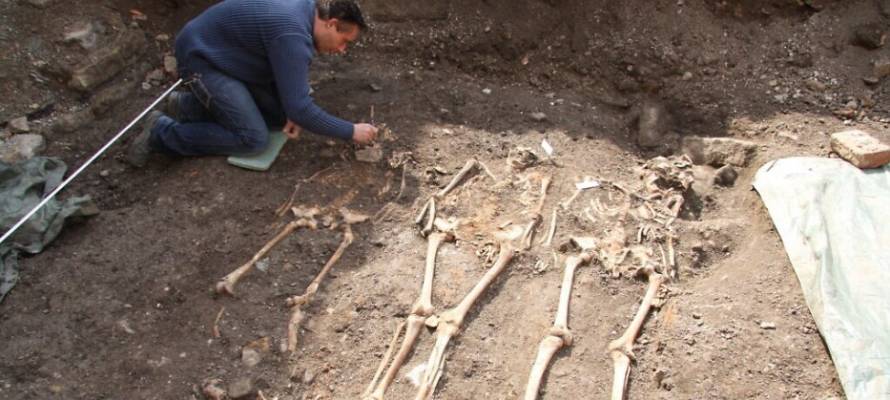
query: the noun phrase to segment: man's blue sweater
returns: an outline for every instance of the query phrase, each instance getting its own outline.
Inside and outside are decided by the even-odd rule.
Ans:
[[[302,128],[324,135],[345,139],[352,139],[353,124],[329,114],[316,105],[309,95],[308,72],[315,51],[312,33],[315,16],[315,2],[311,0],[225,0],[211,7],[187,24],[178,35],[176,41],[176,57],[182,61],[193,58],[247,84],[275,84],[287,117]]]

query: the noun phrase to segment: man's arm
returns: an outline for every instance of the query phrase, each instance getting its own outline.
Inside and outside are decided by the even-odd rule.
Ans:
[[[356,132],[363,136],[368,131],[367,127],[362,128],[342,119],[332,116],[316,105],[309,95],[308,72],[310,62],[312,55],[311,40],[297,34],[290,34],[281,36],[271,41],[268,53],[280,98],[286,115],[290,121],[303,128],[320,134],[345,140],[353,139]]]

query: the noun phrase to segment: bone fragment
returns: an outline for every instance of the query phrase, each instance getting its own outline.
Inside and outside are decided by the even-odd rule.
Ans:
[[[431,198],[429,205],[429,212],[426,223],[424,227],[421,232],[423,236],[427,236],[431,232],[432,232],[436,217],[437,212],[436,207],[436,202],[435,198]]]
[[[218,313],[214,321],[212,328],[212,337],[217,338],[221,337],[221,333],[219,329],[219,323],[222,317],[226,307],[222,307]]]
[[[478,162],[474,159],[469,159],[465,164],[461,170],[456,174],[448,185],[437,193],[436,196],[441,198],[445,196],[457,186],[460,182],[472,169],[478,165]]]
[[[498,275],[502,272],[512,259],[514,252],[512,246],[508,243],[502,243],[499,255],[494,264],[474,287],[455,308],[449,309],[441,314],[436,329],[436,342],[430,356],[427,369],[417,393],[416,400],[427,400],[432,398],[437,383],[441,375],[445,360],[445,352],[452,337],[460,331],[463,321],[469,310],[475,303],[481,295],[491,284]]]
[[[365,398],[367,400],[382,400],[385,392],[396,376],[399,370],[405,362],[424,324],[426,318],[412,314],[408,316],[407,321],[405,337],[392,363],[381,381],[371,395]]]
[[[552,241],[554,237],[556,228],[557,214],[557,209],[552,210],[552,216],[549,229],[548,234],[541,239],[540,243],[548,247],[552,245]]]
[[[677,264],[674,246],[674,236],[669,233],[667,237],[668,257],[669,276],[673,279],[677,279],[679,274],[679,269]]]
[[[280,217],[284,215],[290,208],[293,204],[296,195],[301,185],[300,183],[296,184],[292,193],[287,201],[277,208],[275,212],[276,216]]]
[[[477,160],[476,161],[478,164],[486,174],[487,175],[496,183],[498,182],[498,181],[497,177],[493,174],[486,164],[481,161]]]
[[[527,250],[531,247],[535,231],[537,227],[542,221],[542,217],[541,213],[546,199],[547,192],[551,182],[551,176],[546,176],[542,178],[540,195],[537,206],[530,212],[531,216],[531,219],[523,232],[521,250]]]
[[[430,199],[429,199],[425,202],[423,207],[415,218],[415,222],[414,220],[415,225],[419,226],[423,225],[426,217],[427,216],[430,205],[433,200],[432,196]]]
[[[278,243],[298,228],[304,228],[317,229],[317,224],[314,219],[302,218],[289,223],[271,240],[265,245],[246,263],[239,267],[223,278],[215,285],[215,291],[220,294],[234,295],[234,287],[244,274],[246,273]]]
[[[424,276],[421,293],[417,301],[412,307],[411,314],[423,316],[428,316],[433,314],[434,310],[432,303],[432,289],[435,267],[435,261],[438,250],[443,242],[454,240],[454,235],[449,232],[433,232],[428,237],[428,245]]]
[[[361,398],[368,398],[374,390],[385,368],[388,364],[398,343],[398,339],[402,331],[406,325],[405,321],[399,323],[395,330],[391,341],[386,352],[383,357],[377,369],[371,382],[363,394]]]
[[[401,198],[404,193],[406,186],[406,179],[408,168],[408,164],[406,163],[402,165],[402,171],[400,185],[399,190],[397,194],[393,200],[393,202],[398,202]]]
[[[560,203],[560,207],[565,210],[569,207],[574,200],[581,194],[583,190],[581,189],[576,189],[571,196],[564,201]]]
[[[343,238],[339,246],[319,273],[310,284],[302,295],[289,297],[286,301],[292,312],[288,328],[288,350],[292,353],[296,351],[298,343],[298,336],[300,327],[304,317],[302,310],[312,299],[318,289],[321,282],[326,276],[333,266],[342,256],[348,246],[353,242],[354,238],[350,224],[345,224]]]
[[[568,326],[569,301],[573,284],[575,271],[579,265],[590,262],[593,257],[596,241],[592,238],[572,238],[574,242],[583,249],[579,254],[570,256],[566,259],[563,280],[561,288],[558,308],[554,324],[547,335],[540,344],[536,358],[531,370],[525,394],[524,400],[536,400],[543,376],[554,354],[563,347],[572,345],[573,338]]]
[[[630,371],[630,363],[634,359],[633,350],[633,344],[648,314],[659,289],[665,280],[664,276],[656,271],[650,263],[645,263],[638,273],[648,276],[648,287],[642,302],[630,325],[621,337],[612,341],[608,346],[609,352],[614,364],[613,384],[611,400],[623,400]]]

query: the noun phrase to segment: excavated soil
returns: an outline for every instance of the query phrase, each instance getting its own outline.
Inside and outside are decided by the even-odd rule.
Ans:
[[[624,226],[629,245],[636,241],[638,220],[593,211],[597,202],[618,210],[628,197],[610,184],[583,192],[565,211],[557,206],[574,192],[574,184],[586,176],[644,193],[638,169],[655,156],[678,154],[683,136],[723,136],[756,142],[757,152],[730,188],[711,184],[712,166],[695,166],[696,179],[678,219],[672,223],[680,274],[665,285],[636,342],[628,387],[628,399],[835,399],[844,397],[830,357],[811,316],[781,242],[751,182],[757,167],[770,160],[793,155],[829,156],[828,134],[854,126],[888,138],[887,83],[873,80],[873,63],[889,55],[887,46],[868,50],[855,40],[863,24],[887,25],[887,1],[607,1],[603,0],[365,1],[373,28],[346,56],[316,58],[311,79],[319,104],[344,118],[385,124],[393,136],[382,142],[385,158],[376,164],[356,161],[353,146],[310,134],[287,145],[269,172],[237,170],[220,157],[176,159],[157,156],[141,171],[123,163],[120,143],[86,170],[62,196],[90,194],[102,213],[66,229],[43,253],[21,260],[21,281],[0,306],[0,399],[200,399],[203,383],[218,378],[220,387],[249,399],[357,399],[369,384],[397,326],[408,314],[422,283],[426,241],[414,227],[414,217],[470,158],[485,162],[498,181],[476,170],[438,204],[439,215],[472,222],[440,249],[432,299],[438,313],[456,305],[490,266],[491,235],[497,227],[525,224],[537,200],[541,177],[552,176],[535,245],[519,253],[470,310],[458,336],[452,341],[435,399],[502,399],[522,397],[538,344],[553,323],[570,236],[592,236],[601,241]],[[177,29],[211,1],[83,1],[79,3],[1,0],[0,5],[0,122],[27,115],[32,129],[47,138],[47,153],[77,167],[174,81],[168,74],[143,87],[152,71],[162,67]],[[569,322],[574,344],[558,352],[545,376],[540,399],[608,398],[612,383],[612,362],[606,346],[627,328],[647,287],[645,280],[612,277],[602,259],[577,270]],[[294,205],[322,207],[331,216],[339,206],[381,218],[354,226],[355,238],[307,308],[297,352],[287,353],[288,297],[302,292],[341,242],[342,227],[299,230],[283,240],[237,285],[235,297],[215,295],[211,289],[220,278],[247,261],[292,218],[274,212],[294,194]],[[126,60],[127,67],[97,88],[80,93],[65,86],[65,70],[105,47],[124,29],[143,33],[146,39]],[[405,375],[427,361],[435,331],[423,330],[414,351],[385,396],[390,399],[412,399],[416,389]],[[651,106],[663,109],[657,145],[645,149],[637,144],[640,113]],[[63,40],[65,34],[89,21],[103,27],[92,50]],[[511,167],[507,158],[522,146],[535,152],[542,160],[523,171]],[[560,211],[553,246],[539,244],[554,209]],[[412,158],[402,166],[391,166],[388,159],[409,152]],[[659,262],[658,241],[643,239]],[[244,348],[255,349],[258,359],[243,358]],[[546,140],[555,152],[548,158],[540,143]]]

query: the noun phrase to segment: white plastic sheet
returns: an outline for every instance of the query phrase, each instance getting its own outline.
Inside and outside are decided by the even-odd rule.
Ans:
[[[890,399],[890,167],[863,171],[841,160],[821,158],[789,158],[769,162],[756,173],[754,185],[767,207],[799,280],[807,303],[830,352],[847,397],[852,400],[869,400]]]

